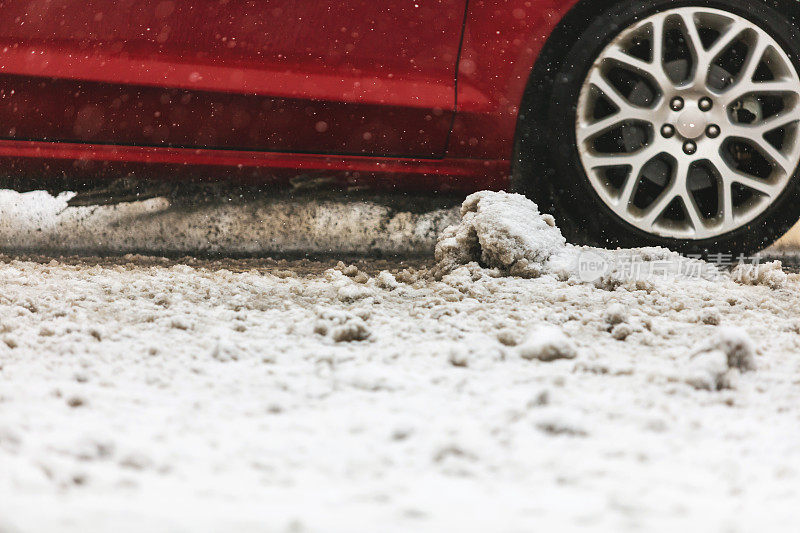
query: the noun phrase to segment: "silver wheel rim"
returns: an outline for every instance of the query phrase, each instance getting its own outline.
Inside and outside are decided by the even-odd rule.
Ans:
[[[737,15],[711,8],[685,7],[662,12],[636,23],[621,33],[599,54],[583,85],[577,106],[576,135],[581,163],[592,186],[604,203],[623,220],[646,232],[667,238],[706,239],[728,233],[758,217],[777,199],[793,175],[800,159],[800,80],[794,66],[781,46],[759,26]]]

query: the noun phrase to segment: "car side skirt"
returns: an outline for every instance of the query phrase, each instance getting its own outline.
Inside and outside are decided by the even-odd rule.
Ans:
[[[96,184],[99,177],[111,178],[131,173],[147,179],[206,180],[231,179],[242,182],[280,185],[299,175],[324,176],[334,185],[404,191],[420,190],[464,193],[482,189],[503,189],[509,185],[510,162],[506,160],[455,158],[432,159],[351,155],[330,155],[231,150],[153,147],[0,140],[0,164],[7,179],[59,175],[78,181],[84,176]]]

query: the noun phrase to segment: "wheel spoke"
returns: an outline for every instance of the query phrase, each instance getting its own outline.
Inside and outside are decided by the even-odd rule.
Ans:
[[[618,112],[615,114],[590,124],[582,124],[578,131],[577,139],[580,144],[600,134],[605,132],[622,123],[625,119],[625,117],[621,117]]]
[[[604,153],[596,153],[588,152],[584,154],[587,167],[593,169],[620,166],[641,167],[654,157],[657,153],[655,145],[649,145],[635,152],[610,154]]]
[[[669,81],[663,68],[664,50],[664,22],[665,18],[663,16],[659,17],[654,17],[651,28],[652,28],[652,40],[651,44],[652,50],[652,63],[668,82]]]
[[[641,220],[643,225],[650,230],[656,221],[677,195],[675,186],[672,186],[664,191],[661,196],[654,201],[654,203],[649,206]]]
[[[711,63],[725,50],[743,33],[746,28],[745,25],[737,21],[733,21],[727,28],[723,34],[719,36],[708,51],[705,57],[709,58],[706,68],[710,67]]]
[[[589,78],[589,83],[602,93],[618,109],[618,113],[623,119],[629,117],[636,117],[640,116],[640,111],[645,108],[640,108],[630,103],[625,96],[620,93],[601,73],[598,69],[594,69]]]
[[[694,86],[706,88],[709,71],[713,63],[736,39],[747,28],[743,25],[735,21],[727,27],[725,31],[712,45],[707,51],[703,46],[695,27],[694,36],[699,44],[699,48],[695,51],[697,63],[695,67],[694,78]]]
[[[794,94],[800,94],[800,88],[797,81],[793,80],[772,80],[774,81],[756,82],[746,82],[742,81],[738,83],[731,89],[725,93],[724,104],[729,105],[746,96],[751,94],[760,95],[789,93]]]
[[[630,171],[621,191],[616,200],[616,206],[627,209],[630,203],[636,188],[641,173],[645,165],[651,160],[653,156],[646,153],[632,161],[630,167]]]
[[[704,48],[694,19],[693,13],[684,12],[679,13],[686,31],[687,44],[691,47],[693,52],[696,56],[704,52]]]
[[[686,182],[689,166],[687,159],[680,158],[676,161],[671,180],[669,185],[655,201],[647,208],[643,218],[643,222],[647,227],[651,228],[664,211],[676,197],[681,197],[686,189]]]
[[[787,126],[800,121],[800,110],[796,109],[790,109],[767,118],[756,124],[732,124],[732,130],[738,135],[747,138],[758,136],[762,137],[766,134],[777,129]]]
[[[717,155],[708,159],[716,167],[722,178],[722,182],[728,196],[724,201],[724,206],[727,212],[732,212],[732,197],[731,188],[732,184],[737,183],[754,190],[770,198],[776,196],[782,188],[750,175],[744,173],[732,167],[720,156]]]
[[[633,166],[619,195],[616,202],[618,206],[627,209],[630,203],[638,182],[641,170],[641,167],[637,167]]]
[[[684,206],[685,210],[695,231],[699,231],[704,225],[702,221],[703,216],[692,195],[688,191],[680,195]]]
[[[731,190],[732,181],[730,177],[729,167],[718,154],[716,154],[706,160],[712,165],[720,177],[720,181],[718,185],[718,199],[721,209],[722,221],[723,227],[730,227],[734,220],[732,189]]]
[[[775,164],[779,166],[785,173],[790,174],[794,171],[794,165],[789,161],[785,155],[762,137],[753,136],[746,140]]]
[[[741,80],[748,82],[752,82],[756,69],[761,62],[770,44],[763,38],[760,35],[756,34],[756,42],[753,46],[742,68]]]
[[[733,196],[731,184],[728,180],[723,180],[720,185],[722,194],[722,219],[724,227],[731,227],[734,221],[733,203],[732,194]]]
[[[756,191],[771,199],[775,196],[777,191],[775,186],[765,182],[763,180],[740,173],[735,173],[732,178],[732,181],[739,184]]]
[[[758,126],[758,132],[762,135],[797,122],[800,121],[800,111],[797,108],[771,116],[765,119]]]
[[[627,114],[619,112],[592,123],[581,123],[577,133],[577,139],[579,143],[583,143],[626,122],[641,122],[650,124],[650,117],[646,110],[642,110],[638,112],[634,111]]]
[[[707,55],[696,25],[693,14],[684,11],[680,14],[686,33],[687,44],[692,50],[692,55],[694,59],[694,65],[693,82],[695,85],[704,84],[710,59],[707,59]]]
[[[605,55],[605,59],[616,62],[633,70],[643,74],[650,74],[652,65],[645,61],[630,55],[621,48],[615,46],[608,50],[608,51]]]
[[[663,87],[671,83],[659,61],[655,59],[649,62],[640,59],[630,55],[618,46],[612,46],[605,55],[604,59],[615,63],[629,70],[650,78],[655,81],[661,91],[663,91]]]

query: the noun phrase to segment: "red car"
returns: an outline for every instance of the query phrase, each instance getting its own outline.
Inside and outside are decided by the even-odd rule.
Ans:
[[[132,174],[144,180],[233,177],[263,182],[279,181],[302,172],[339,175],[352,184],[394,189],[467,192],[485,188],[521,190],[556,217],[570,240],[608,245],[662,245],[686,251],[750,252],[770,243],[800,217],[797,168],[800,157],[799,3],[787,0],[8,0],[0,2],[0,149],[5,187],[92,187],[109,178]]]

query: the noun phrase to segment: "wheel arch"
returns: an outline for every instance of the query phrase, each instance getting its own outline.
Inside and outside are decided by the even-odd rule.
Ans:
[[[564,16],[547,39],[530,73],[520,104],[515,133],[511,170],[511,189],[526,194],[536,191],[539,198],[551,201],[539,207],[545,212],[551,212],[555,207],[552,202],[554,196],[558,191],[553,188],[555,180],[551,179],[552,166],[547,163],[552,154],[554,140],[547,130],[543,119],[547,113],[547,105],[550,99],[555,81],[555,76],[564,61],[564,52],[573,46],[576,36],[584,32],[594,20],[618,0],[579,0]]]

